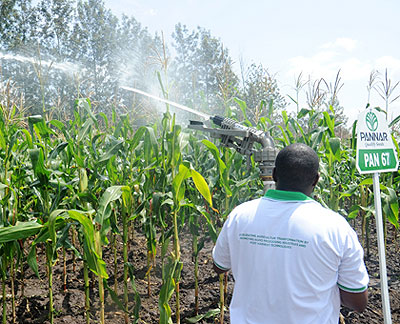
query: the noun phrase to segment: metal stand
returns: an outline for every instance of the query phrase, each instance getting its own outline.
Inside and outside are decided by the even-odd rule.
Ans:
[[[390,306],[389,295],[388,290],[387,271],[386,264],[385,249],[383,227],[381,200],[379,178],[379,173],[375,172],[373,175],[373,185],[375,206],[376,214],[375,212],[378,247],[379,256],[380,274],[381,291],[384,320],[384,324],[392,324]]]

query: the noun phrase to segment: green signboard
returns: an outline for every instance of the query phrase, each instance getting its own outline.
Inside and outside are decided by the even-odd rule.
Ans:
[[[358,117],[357,130],[357,149],[356,162],[357,168],[360,173],[386,172],[393,171],[397,171],[398,165],[398,159],[397,155],[384,114],[374,109],[370,108],[362,112]]]
[[[361,171],[367,171],[365,172],[372,171],[376,172],[382,170],[394,169],[397,167],[397,163],[394,151],[390,149],[384,149],[380,150],[359,150],[359,162],[358,166]]]

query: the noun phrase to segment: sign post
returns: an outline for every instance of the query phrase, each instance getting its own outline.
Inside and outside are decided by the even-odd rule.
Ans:
[[[392,324],[388,288],[384,238],[381,201],[379,178],[379,173],[384,172],[397,171],[398,167],[398,159],[385,116],[383,113],[371,108],[369,108],[358,115],[357,130],[357,141],[356,164],[358,171],[362,174],[373,173],[373,184],[377,233],[380,273],[381,290],[384,320],[384,324]]]

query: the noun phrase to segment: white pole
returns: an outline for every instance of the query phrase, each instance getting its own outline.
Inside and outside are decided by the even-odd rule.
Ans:
[[[375,214],[376,222],[376,226],[378,246],[379,257],[380,273],[381,291],[384,320],[384,324],[392,324],[391,317],[390,305],[388,289],[387,274],[384,239],[383,226],[382,214],[381,201],[380,189],[379,178],[379,173],[375,172],[373,175],[373,184],[375,207],[376,212]]]

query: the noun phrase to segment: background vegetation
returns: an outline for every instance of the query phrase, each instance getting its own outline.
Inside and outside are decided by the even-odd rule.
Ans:
[[[98,321],[104,322],[105,291],[124,312],[126,323],[140,320],[140,299],[135,282],[135,270],[128,258],[129,242],[133,232],[146,238],[148,290],[154,273],[156,255],[160,255],[162,275],[158,306],[161,323],[180,322],[179,285],[182,266],[179,241],[183,235],[191,237],[195,263],[194,274],[198,295],[198,256],[206,241],[214,241],[225,219],[235,205],[262,194],[262,186],[254,160],[250,169],[244,168],[244,158],[230,149],[220,147],[204,134],[190,132],[177,123],[177,115],[186,123],[188,116],[181,112],[173,114],[172,107],[162,106],[163,116],[156,112],[159,106],[120,89],[121,85],[133,86],[151,92],[161,92],[162,96],[212,115],[220,114],[269,132],[279,148],[295,142],[304,142],[317,151],[321,160],[321,179],[315,193],[318,201],[340,213],[355,225],[358,217],[362,243],[368,255],[371,217],[374,213],[372,179],[358,174],[355,168],[355,127],[348,129],[338,95],[343,85],[339,71],[335,80],[308,80],[299,75],[294,86],[297,96],[283,97],[274,78],[263,65],[242,66],[240,76],[235,73],[229,53],[218,39],[202,28],[191,31],[181,24],[176,25],[172,44],[166,44],[163,35],[152,35],[132,17],[117,18],[98,0],[81,1],[61,0],[41,1],[33,6],[32,1],[6,0],[1,3],[0,44],[1,53],[0,132],[0,267],[3,292],[3,323],[15,321],[15,279],[24,282],[24,266],[28,265],[38,275],[37,249],[45,249],[46,274],[49,290],[49,316],[51,323],[58,311],[53,308],[52,272],[55,262],[69,253],[83,268],[86,321],[90,322],[92,303],[99,303]],[[383,175],[381,185],[386,232],[398,230],[398,198],[400,178],[397,173]],[[382,76],[372,72],[367,89],[379,93],[385,101],[384,112],[396,98],[397,83],[392,83],[387,72]],[[123,291],[107,285],[117,268],[105,263],[102,252],[111,249],[123,258]],[[222,276],[220,309],[208,316],[223,316],[225,282]],[[91,272],[97,281],[99,297],[89,298],[89,287],[94,281]],[[288,100],[297,106],[296,112],[288,114],[285,109]],[[397,149],[397,117],[391,124]],[[300,103],[300,94],[305,92],[306,104]],[[12,294],[7,304],[6,287]],[[117,241],[123,242],[123,249],[117,249]],[[11,309],[11,317],[7,318],[7,309]]]
[[[12,80],[23,93],[27,108],[33,114],[49,110],[61,120],[71,116],[71,106],[75,97],[90,97],[95,108],[109,114],[113,106],[119,113],[125,111],[135,114],[134,123],[154,117],[154,103],[149,103],[119,89],[120,85],[133,86],[149,92],[159,91],[156,73],[160,71],[165,79],[164,90],[171,99],[210,114],[223,114],[232,97],[237,97],[247,102],[250,117],[256,113],[261,100],[274,101],[275,110],[283,109],[287,102],[277,86],[277,82],[264,66],[254,63],[249,66],[241,64],[240,71],[235,71],[228,49],[223,47],[222,41],[203,28],[188,30],[186,26],[177,23],[171,44],[165,44],[163,35],[153,35],[133,17],[123,16],[119,18],[106,8],[101,0],[80,1],[64,0],[38,1],[7,0],[1,2],[0,39],[0,56],[2,81]],[[315,99],[313,104],[323,105],[326,101],[319,97],[318,103]],[[319,89],[325,93],[329,89],[324,86]]]

